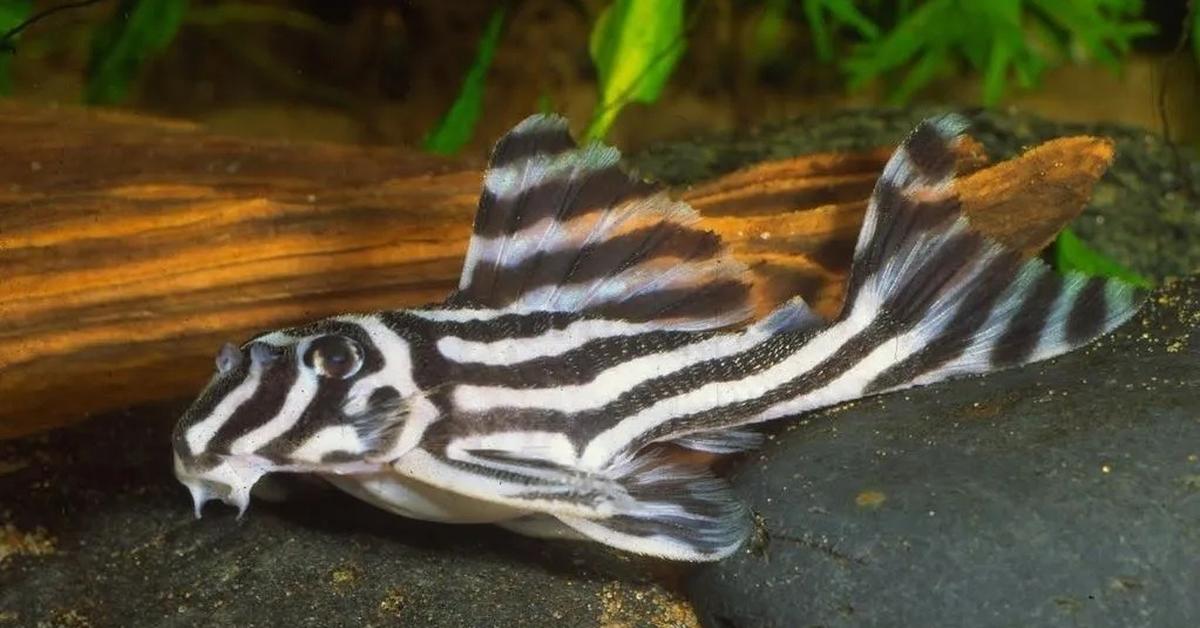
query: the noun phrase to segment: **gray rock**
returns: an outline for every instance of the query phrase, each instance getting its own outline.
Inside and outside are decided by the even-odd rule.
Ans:
[[[753,547],[692,575],[689,589],[703,623],[718,628],[784,626],[1200,626],[1200,356],[1200,277],[1170,285],[1131,323],[1091,347],[1046,363],[865,400],[819,413],[776,433],[767,448],[736,471],[735,486],[760,519],[760,535]]]
[[[686,602],[664,584],[678,581],[673,569],[615,554],[595,545],[539,542],[489,527],[428,524],[396,517],[331,490],[276,505],[256,500],[240,522],[232,509],[210,504],[201,520],[193,519],[189,496],[171,475],[169,429],[180,408],[168,406],[106,417],[38,437],[0,442],[0,626],[240,626],[480,626],[563,625],[694,626],[695,618]]]

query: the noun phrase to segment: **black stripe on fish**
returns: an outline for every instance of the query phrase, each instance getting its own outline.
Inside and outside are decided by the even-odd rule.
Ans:
[[[1007,288],[1011,285],[1014,275],[1021,263],[1017,252],[1006,252],[997,256],[976,276],[972,278],[970,290],[959,302],[950,321],[925,346],[889,368],[874,378],[863,392],[868,394],[884,390],[910,382],[918,377],[938,368],[958,357],[972,345]]]
[[[615,335],[596,338],[557,355],[542,356],[512,364],[496,365],[448,360],[452,379],[455,383],[482,386],[500,386],[512,389],[531,388],[548,388],[558,386],[583,384],[593,380],[602,372],[633,359],[673,350],[711,338],[712,334],[703,332],[650,331],[631,335]]]
[[[380,313],[386,324],[394,328],[405,327],[427,331],[437,338],[451,336],[474,342],[492,342],[509,339],[535,338],[549,331],[560,330],[583,318],[580,314],[572,312],[512,312],[490,317],[460,321],[446,320],[429,320],[417,314],[404,311]],[[451,309],[426,310],[429,311],[454,311]]]
[[[1105,288],[1108,280],[1098,277],[1090,278],[1080,292],[1076,295],[1071,307],[1066,327],[1066,340],[1069,345],[1076,345],[1081,344],[1099,334],[1109,314],[1109,307]]]
[[[966,279],[960,272],[964,261],[984,247],[983,237],[969,232],[948,238],[932,256],[928,257],[920,270],[909,275],[905,284],[893,287],[871,322],[815,367],[772,389],[762,396],[663,421],[633,440],[628,449],[634,450],[651,443],[696,431],[729,428],[745,424],[749,418],[785,401],[790,401],[815,391],[839,378],[866,358],[882,344],[920,325],[930,308],[947,288],[947,284]],[[775,361],[780,361],[802,349],[807,340],[804,334],[797,337]]]
[[[957,125],[948,128],[938,120],[925,120],[918,124],[905,141],[903,148],[913,166],[924,180],[937,181],[947,179],[954,174],[956,158],[953,145],[956,134]]]
[[[545,151],[532,147],[533,136],[521,138],[528,126],[566,128],[557,122],[535,116],[513,129],[514,141],[526,146],[519,152],[532,155],[489,169],[455,301],[523,311],[566,311],[650,320],[655,312],[676,312],[660,321],[662,328],[689,329],[717,329],[744,322],[752,311],[748,288],[739,294],[727,290],[717,296],[730,299],[722,309],[714,301],[686,308],[675,304],[670,308],[648,307],[644,302],[616,305],[652,293],[673,298],[684,293],[697,294],[702,286],[744,279],[745,266],[725,253],[716,237],[691,227],[699,217],[687,204],[671,200],[659,185],[647,182],[621,169],[618,150],[596,144],[563,151],[564,141],[556,130]]]
[[[880,179],[873,196],[875,220],[873,238],[861,253],[855,258],[847,285],[845,304],[840,319],[848,318],[857,302],[861,291],[869,280],[877,276],[888,262],[906,253],[917,237],[942,230],[949,226],[960,211],[958,198],[948,194],[931,200],[917,200],[890,181]]]
[[[632,552],[662,556],[678,560],[712,560],[729,555],[748,537],[751,527],[749,513],[723,480],[713,477],[706,468],[676,464],[652,454],[640,456],[614,470],[631,503],[624,505],[613,515],[601,518],[585,518],[573,516],[558,516],[562,522],[594,540]]]
[[[731,322],[740,320],[750,313],[748,307],[743,308],[742,304],[747,302],[751,295],[751,284],[741,279],[729,279],[709,283],[693,288],[681,287],[644,293],[621,300],[602,302],[591,307],[597,315],[635,322],[649,322],[664,319],[715,319],[732,312],[738,313]],[[731,304],[737,305],[737,310],[732,309]]]
[[[854,336],[832,355],[814,367],[771,389],[759,397],[713,407],[706,410],[676,417],[660,422],[633,439],[622,451],[635,451],[651,443],[666,440],[693,432],[723,429],[745,424],[748,419],[777,405],[816,391],[837,379],[862,361],[876,348],[895,337],[898,331],[893,323],[878,318],[868,327]]]
[[[570,134],[566,120],[556,116],[535,116],[525,120],[501,138],[494,148],[490,156],[489,167],[494,168],[505,167],[537,155],[555,155],[573,149],[576,145]]]
[[[388,385],[384,385],[371,392],[368,402],[366,413],[350,417],[359,439],[367,448],[368,453],[375,454],[391,451],[402,434],[406,412],[407,402],[395,387]]]
[[[572,413],[538,408],[491,408],[485,412],[465,415],[459,420],[435,424],[427,434],[430,439],[445,444],[455,438],[512,431],[553,431],[565,433],[578,451],[582,451],[591,440],[629,416],[647,408],[662,400],[680,395],[714,382],[735,382],[778,364],[800,348],[813,334],[809,332],[771,336],[728,358],[705,360],[690,364],[672,373],[638,382],[612,401],[600,407]]]
[[[202,454],[207,452],[193,452],[186,437],[188,431],[197,423],[209,417],[223,400],[249,376],[250,360],[242,359],[234,369],[217,377],[194,402],[175,427],[172,438],[175,450],[180,456],[185,458]]]
[[[548,219],[565,222],[583,215],[608,209],[633,199],[648,198],[661,189],[653,184],[632,179],[622,171],[618,165],[614,164],[590,170],[585,164],[566,176],[542,180],[531,186],[519,189],[505,187],[484,189],[479,202],[479,219],[473,228],[477,237],[494,238],[516,233],[526,227]]]
[[[1064,284],[1062,275],[1043,267],[1042,271],[1026,294],[1019,309],[1007,324],[1002,336],[997,340],[990,357],[992,365],[999,368],[1023,364],[1032,355],[1046,331],[1049,318],[1057,300],[1063,291]]]
[[[954,172],[953,146],[965,127],[965,120],[951,115],[928,120],[920,124],[893,154],[876,184],[855,250],[842,318],[849,317],[857,303],[859,294],[868,281],[882,272],[889,261],[911,255],[913,247],[921,244],[924,234],[935,238],[937,233],[950,226],[959,214],[958,199],[947,186]]]
[[[587,283],[616,275],[646,261],[668,258],[686,261],[708,258],[720,253],[722,248],[719,236],[710,232],[668,223],[659,223],[578,248],[536,252],[514,265],[498,267],[494,264],[482,263],[471,269],[470,285],[494,285],[490,299],[493,307],[505,307],[530,290],[546,287]]]
[[[315,384],[317,388],[313,397],[308,403],[297,420],[280,435],[258,448],[255,453],[266,456],[286,457],[304,445],[307,440],[322,429],[331,426],[331,416],[340,421],[346,418],[339,412],[346,402],[347,394],[355,382],[379,371],[383,368],[388,357],[383,354],[360,325],[351,322],[336,320],[327,320],[305,326],[288,330],[288,334],[300,337],[336,335],[352,339],[358,343],[363,352],[363,364],[352,377],[345,379],[317,378]],[[273,413],[268,419],[260,418],[260,426],[277,418]],[[296,363],[293,358],[287,362]]]
[[[228,419],[219,427],[206,448],[209,451],[227,453],[234,442],[278,415],[299,374],[294,357],[294,352],[288,350],[277,358],[281,361],[276,368],[265,369],[252,396],[238,407]]]

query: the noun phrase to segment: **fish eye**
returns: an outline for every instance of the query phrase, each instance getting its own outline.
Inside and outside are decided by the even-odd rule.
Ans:
[[[217,370],[219,374],[224,374],[236,368],[240,365],[242,358],[242,353],[238,347],[232,343],[225,343],[221,348],[216,357],[215,362]]]
[[[364,353],[359,343],[348,337],[337,335],[326,335],[312,341],[304,358],[305,364],[311,367],[321,376],[337,379],[345,379],[354,375],[362,366]]]

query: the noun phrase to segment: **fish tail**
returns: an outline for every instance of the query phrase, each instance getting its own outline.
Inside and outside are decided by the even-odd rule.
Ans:
[[[703,355],[693,366],[643,385],[647,405],[589,441],[583,457],[593,465],[655,442],[674,442],[692,449],[725,453],[754,446],[742,428],[876,393],[1024,364],[1058,355],[1089,343],[1132,317],[1143,299],[1143,292],[1119,281],[1073,273],[1062,274],[970,227],[954,187],[955,148],[962,140],[966,122],[958,116],[943,116],[921,122],[891,157],[875,186],[856,247],[843,308],[834,321],[824,322],[798,298],[788,302],[737,338],[737,351],[714,359]]]
[[[1144,292],[1119,281],[1074,273],[1058,274],[1039,259],[1028,259],[1020,252],[997,242],[970,227],[954,188],[955,146],[962,141],[967,121],[953,114],[922,121],[891,157],[875,187],[856,247],[840,322],[862,317],[885,322],[889,333],[906,339],[909,349],[867,384],[864,394],[937,381],[954,375],[983,372],[1034,362],[1076,349],[1115,329],[1131,317],[1143,301]]]

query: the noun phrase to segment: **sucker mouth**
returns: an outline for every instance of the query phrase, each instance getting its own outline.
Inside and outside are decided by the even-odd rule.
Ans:
[[[377,462],[361,460],[335,464],[309,465],[280,465],[258,455],[217,456],[217,464],[191,465],[176,452],[174,466],[177,480],[186,487],[192,497],[195,519],[201,519],[203,507],[209,501],[218,501],[238,509],[237,519],[241,519],[247,510],[251,499],[252,490],[262,476],[272,472],[325,473],[335,475],[351,475],[380,472],[386,467]]]
[[[217,465],[206,468],[202,471],[195,472],[177,453],[174,458],[175,476],[188,489],[193,501],[195,518],[201,518],[204,504],[215,499],[238,509],[237,519],[241,519],[249,506],[251,489],[261,477],[272,470],[273,466],[267,459],[252,455],[222,457]]]

